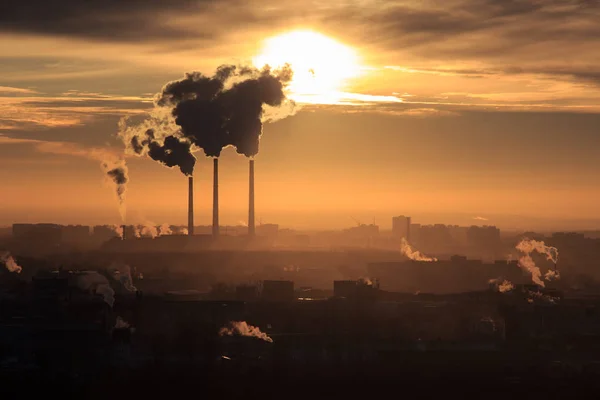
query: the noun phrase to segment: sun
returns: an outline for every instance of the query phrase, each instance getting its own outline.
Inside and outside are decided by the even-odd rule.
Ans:
[[[358,56],[352,48],[324,35],[311,31],[294,31],[266,39],[261,54],[253,59],[254,66],[261,67],[267,65],[276,68],[289,63],[294,71],[294,75],[289,87],[291,97],[297,99],[320,97],[330,97],[342,90],[349,79],[356,77],[360,74],[360,69]]]

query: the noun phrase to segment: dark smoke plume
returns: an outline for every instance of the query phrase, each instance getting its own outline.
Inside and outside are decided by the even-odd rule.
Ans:
[[[218,157],[225,146],[234,146],[238,153],[251,157],[257,154],[259,149],[259,139],[262,132],[263,105],[278,107],[286,100],[285,87],[293,75],[289,66],[275,72],[267,67],[261,70],[250,67],[238,67],[231,65],[221,65],[213,76],[209,77],[197,72],[189,73],[181,80],[167,84],[158,98],[157,105],[173,107],[172,114],[184,137],[196,146],[202,148],[208,157]]]
[[[126,212],[125,207],[125,198],[128,180],[128,169],[124,160],[119,160],[114,162],[102,161],[102,167],[110,181],[115,185],[117,197],[119,202],[119,210],[122,220],[125,221],[125,216]]]
[[[281,107],[284,103],[294,105],[286,98],[286,87],[292,77],[292,71],[289,66],[276,70],[266,67],[261,70],[246,66],[223,65],[218,68],[213,76],[206,76],[198,72],[186,73],[183,79],[166,84],[161,92],[155,99],[155,108],[149,117],[137,126],[127,126],[126,120],[121,121],[119,134],[130,151],[138,155],[148,155],[153,159],[171,167],[177,166],[185,175],[192,175],[196,159],[191,152],[196,148],[201,148],[208,157],[219,157],[223,148],[230,146],[234,146],[239,153],[251,158],[258,153],[264,115],[265,107]],[[290,115],[294,108],[286,113],[279,113],[279,118]]]

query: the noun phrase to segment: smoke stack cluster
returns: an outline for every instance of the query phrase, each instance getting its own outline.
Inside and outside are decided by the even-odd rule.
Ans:
[[[193,221],[192,176],[196,160],[195,151],[201,148],[207,157],[214,157],[213,226],[213,235],[219,235],[218,204],[218,158],[225,147],[234,147],[237,153],[251,158],[258,154],[263,123],[288,117],[295,111],[293,102],[286,98],[287,86],[292,79],[293,73],[289,65],[273,70],[269,66],[259,69],[252,66],[221,65],[211,77],[198,72],[186,73],[182,79],[167,83],[156,97],[154,108],[145,120],[136,125],[128,125],[124,118],[119,125],[119,135],[124,142],[129,153],[140,156],[147,156],[169,167],[178,167],[184,175],[190,176],[190,191],[188,219],[188,234],[193,235]],[[250,189],[249,234],[254,236],[254,199],[253,160],[250,160]]]
[[[248,228],[248,233],[251,237],[255,235],[255,218],[254,195],[254,159],[250,159],[249,162],[249,205]]]
[[[189,175],[188,180],[189,184],[188,203],[188,235],[191,236],[194,234],[194,206],[193,183],[193,177]]]

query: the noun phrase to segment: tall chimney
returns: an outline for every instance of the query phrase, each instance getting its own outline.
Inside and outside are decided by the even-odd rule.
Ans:
[[[191,176],[190,175],[188,179],[189,183],[189,188],[188,211],[188,235],[192,236],[194,233],[194,208],[193,181],[193,177]]]
[[[250,158],[249,163],[249,204],[248,227],[248,232],[249,236],[255,236],[255,221],[254,198],[254,160]]]
[[[218,158],[213,158],[214,165],[213,188],[213,215],[212,230],[213,236],[219,236],[219,210],[218,187]]]

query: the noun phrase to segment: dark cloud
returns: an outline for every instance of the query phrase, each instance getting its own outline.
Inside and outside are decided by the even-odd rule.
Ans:
[[[187,36],[192,34],[183,29],[164,24],[165,13],[201,12],[217,1],[215,0],[104,0],[58,0],[54,1],[36,0],[19,1],[9,0],[0,4],[0,31],[47,33],[51,34],[101,38],[105,40],[145,40],[149,38],[163,38]]]

